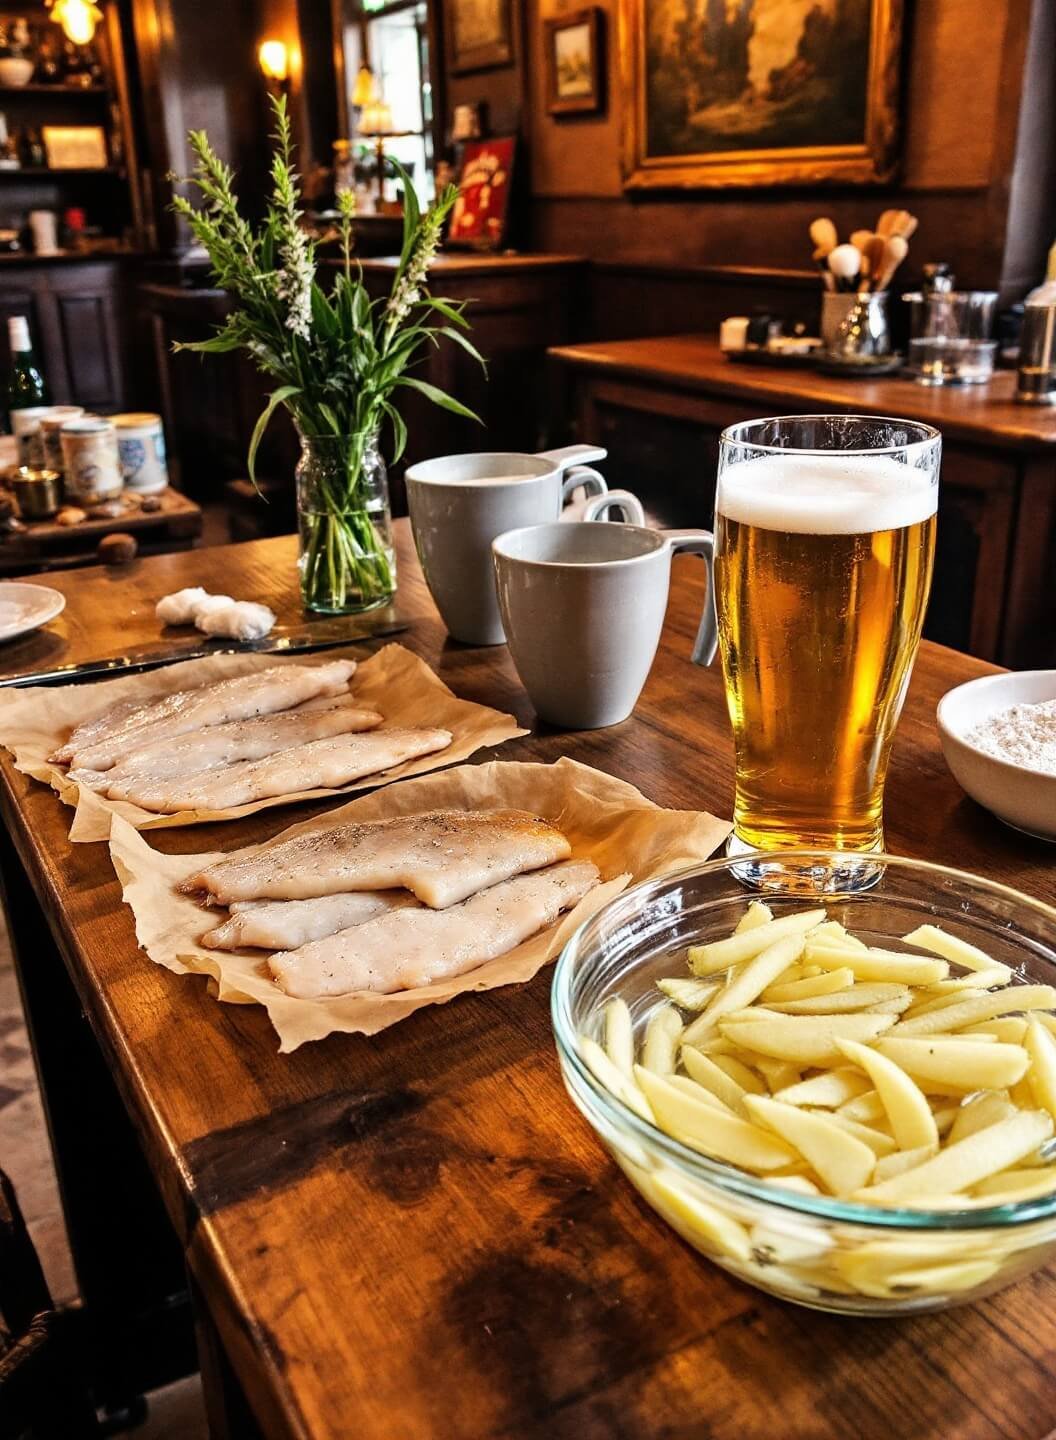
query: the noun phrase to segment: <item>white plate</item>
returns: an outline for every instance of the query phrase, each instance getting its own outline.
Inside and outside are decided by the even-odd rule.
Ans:
[[[1056,698],[1056,669],[989,675],[961,685],[945,695],[938,706],[937,717],[945,759],[958,782],[972,798],[1010,825],[1038,837],[1056,842],[1056,776],[993,756],[970,742],[966,737],[973,728],[993,714],[1020,703],[1035,704]]]
[[[9,581],[0,583],[0,641],[11,639],[40,627],[59,615],[65,607],[66,599],[59,591],[40,585]]]

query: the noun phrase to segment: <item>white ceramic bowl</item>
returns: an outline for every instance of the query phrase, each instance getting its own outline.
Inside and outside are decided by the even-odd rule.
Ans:
[[[14,57],[0,58],[0,85],[20,88],[28,84],[35,70],[35,62],[30,59]]]
[[[1056,670],[1036,670],[988,676],[960,685],[945,695],[938,706],[937,717],[945,759],[959,784],[975,800],[1011,826],[1041,838],[1056,842],[1056,775],[1001,759],[984,751],[966,738],[970,731],[993,714],[1017,704],[1042,702],[1056,699]]]

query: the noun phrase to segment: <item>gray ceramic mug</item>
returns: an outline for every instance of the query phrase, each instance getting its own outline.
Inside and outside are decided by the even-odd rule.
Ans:
[[[500,610],[515,667],[538,715],[549,723],[576,729],[594,729],[618,723],[631,715],[647,678],[657,650],[668,601],[672,556],[684,552],[701,555],[707,567],[708,588],[705,606],[692,653],[694,664],[710,665],[717,643],[712,577],[713,537],[706,530],[658,531],[632,525],[550,524],[514,530],[497,538],[493,550]]]
[[[471,644],[494,645],[505,641],[496,595],[491,553],[492,540],[509,529],[558,520],[563,507],[578,487],[590,497],[581,512],[583,520],[601,520],[616,508],[636,523],[645,523],[639,500],[625,491],[608,491],[604,477],[580,462],[605,457],[604,449],[582,445],[535,455],[500,452],[446,456],[410,466],[405,477],[412,530],[426,582],[448,630],[455,639]]]

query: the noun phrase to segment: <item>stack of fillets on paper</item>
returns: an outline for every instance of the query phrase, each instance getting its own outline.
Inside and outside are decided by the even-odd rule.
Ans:
[[[126,801],[158,813],[225,810],[271,798],[318,789],[334,789],[451,745],[452,733],[442,729],[382,728],[384,716],[358,705],[349,688],[356,662],[337,660],[315,665],[288,664],[167,695],[151,703],[125,702],[76,727],[65,744],[49,757],[55,763],[69,764],[69,778],[116,801]]]
[[[309,998],[364,992],[388,993],[414,989],[467,972],[509,951],[556,921],[598,883],[598,870],[590,860],[572,860],[569,840],[548,821],[520,810],[468,811],[446,810],[307,832],[207,866],[186,878],[180,889],[229,909],[229,917],[200,937],[207,949],[268,949],[270,972],[286,994]]]

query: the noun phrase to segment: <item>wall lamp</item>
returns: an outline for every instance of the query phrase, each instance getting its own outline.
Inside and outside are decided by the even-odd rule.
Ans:
[[[280,87],[287,83],[289,76],[289,57],[287,45],[280,39],[266,39],[259,45],[258,56],[260,68],[266,80]]]

